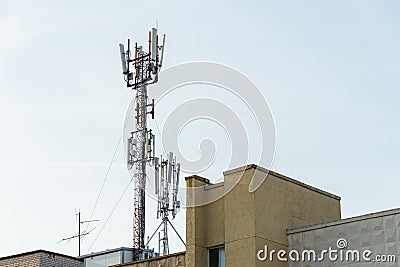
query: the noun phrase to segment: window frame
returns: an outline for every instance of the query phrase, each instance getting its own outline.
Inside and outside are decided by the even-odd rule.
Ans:
[[[220,246],[216,246],[207,248],[207,264],[208,262],[207,266],[210,267],[210,251],[212,250],[219,249],[217,250],[223,249],[224,253],[224,264],[226,259],[225,249],[225,245],[218,245]],[[218,266],[221,267],[226,267],[224,266]],[[225,263],[224,265],[226,265]]]

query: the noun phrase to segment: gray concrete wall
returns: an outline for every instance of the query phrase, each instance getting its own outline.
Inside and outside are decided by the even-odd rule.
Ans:
[[[293,262],[288,265],[292,267],[315,266],[375,266],[398,267],[400,258],[400,209],[386,211],[352,218],[329,223],[288,230],[289,250],[303,251],[306,250],[312,250],[316,251],[317,258],[321,258],[322,250],[327,250],[331,248],[338,251],[338,260],[330,260],[328,255],[324,255],[324,261],[319,261]],[[375,259],[376,254],[383,255],[386,257],[392,255],[396,256],[398,262],[387,262],[383,263],[373,262],[367,262],[362,259],[362,253],[369,249],[373,254],[367,258]],[[358,251],[360,256],[360,261],[354,261],[349,251],[354,251]],[[343,260],[340,260],[340,252],[343,256]],[[348,243],[346,247],[342,248],[344,243]],[[338,245],[338,240],[343,241]]]

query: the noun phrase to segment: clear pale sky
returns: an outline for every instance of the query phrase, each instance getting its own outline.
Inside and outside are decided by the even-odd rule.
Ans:
[[[0,1],[0,192],[1,228],[0,257],[40,248],[73,255],[77,254],[76,241],[56,244],[60,239],[76,234],[75,208],[80,208],[84,220],[89,217],[121,133],[126,109],[133,95],[123,84],[117,44],[132,36],[145,42],[147,32],[158,21],[160,30],[168,34],[164,68],[191,61],[212,61],[232,66],[246,75],[256,83],[267,99],[274,116],[276,127],[276,152],[273,170],[341,196],[343,218],[400,206],[398,167],[399,163],[400,67],[400,3],[396,1],[160,1],[4,1]],[[89,228],[97,227],[82,243],[82,253],[131,245],[132,187],[126,193],[96,242],[91,246],[130,178],[124,164],[123,152],[120,145],[93,218],[102,220]],[[184,236],[184,211],[174,221]],[[148,212],[148,232],[157,226],[152,212]],[[175,238],[171,250],[184,250]]]

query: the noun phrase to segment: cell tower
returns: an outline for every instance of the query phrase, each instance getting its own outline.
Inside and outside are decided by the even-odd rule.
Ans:
[[[175,159],[169,159],[169,161],[162,161],[155,157],[155,136],[151,129],[147,129],[147,117],[149,113],[154,120],[154,99],[149,102],[147,91],[147,86],[158,82],[158,74],[162,65],[165,42],[165,33],[163,36],[161,45],[159,45],[159,38],[157,33],[157,29],[153,28],[149,33],[148,46],[148,52],[144,51],[143,47],[135,43],[133,59],[131,53],[131,42],[128,38],[128,46],[126,51],[123,44],[119,44],[120,49],[122,68],[127,87],[137,91],[135,99],[136,105],[134,115],[136,127],[128,140],[127,155],[127,165],[128,169],[133,169],[134,187],[134,214],[133,237],[133,245],[135,249],[135,259],[140,259],[147,258],[152,256],[145,243],[145,193],[147,173],[146,170],[147,165],[154,165],[156,171],[155,180],[159,206],[157,217],[166,217],[171,209],[169,206],[169,201],[164,204],[160,205],[160,194],[165,201],[165,195],[158,192],[168,190],[169,185],[164,185],[163,176],[171,180],[173,175],[178,180],[180,168]],[[169,251],[168,244],[167,226],[165,226],[164,235],[163,252]],[[172,214],[175,216],[179,202],[176,195],[173,204],[174,210]],[[160,180],[158,171],[161,167],[161,180]],[[177,185],[173,190],[178,193]],[[165,166],[169,168],[166,172]]]

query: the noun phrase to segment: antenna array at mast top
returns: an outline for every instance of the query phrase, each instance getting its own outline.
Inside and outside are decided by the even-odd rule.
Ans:
[[[126,83],[127,83],[127,87],[132,87],[133,89],[137,89],[143,85],[157,82],[159,70],[161,69],[163,58],[165,42],[165,33],[162,38],[161,45],[159,45],[159,38],[156,27],[151,29],[148,34],[148,51],[143,50],[143,46],[139,46],[136,42],[132,53],[131,46],[131,40],[128,38],[127,51],[122,43],[119,45],[120,51],[122,68]]]

